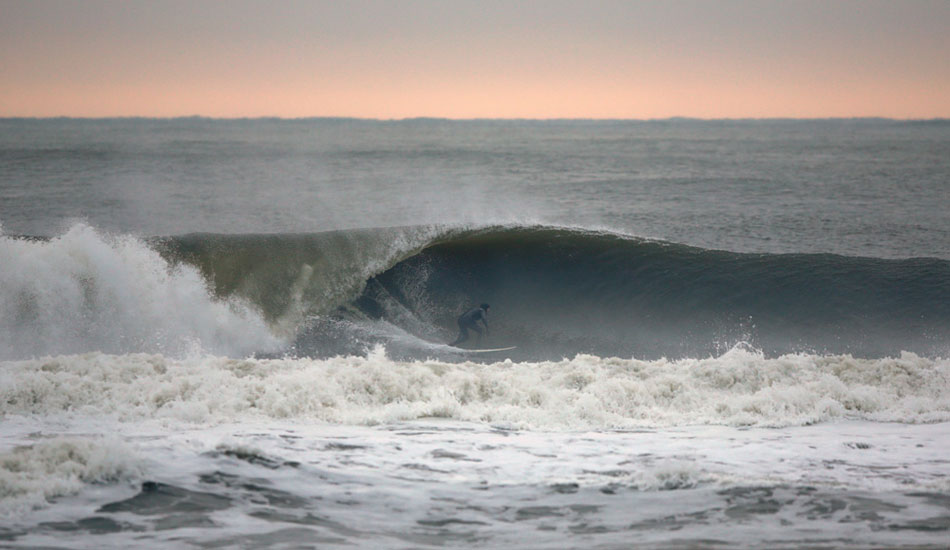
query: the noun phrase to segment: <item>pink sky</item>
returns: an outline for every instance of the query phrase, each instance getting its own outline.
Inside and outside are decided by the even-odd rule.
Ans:
[[[899,118],[950,117],[950,2],[834,1],[684,1],[680,2],[431,0],[314,2],[308,1],[52,1],[0,0],[0,116],[309,116],[498,118],[815,117],[881,116]]]

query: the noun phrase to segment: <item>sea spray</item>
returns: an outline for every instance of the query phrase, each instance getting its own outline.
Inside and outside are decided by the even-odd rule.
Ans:
[[[272,335],[266,322],[254,309],[237,297],[220,301],[209,294],[206,281],[192,265],[172,266],[150,247],[136,237],[106,235],[87,225],[77,224],[62,235],[48,240],[22,239],[0,235],[0,358],[19,358],[38,355],[100,351],[114,353],[149,351],[175,356],[201,350],[238,356],[279,347],[279,340]]]

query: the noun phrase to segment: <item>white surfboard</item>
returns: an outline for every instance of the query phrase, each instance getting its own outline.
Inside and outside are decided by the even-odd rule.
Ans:
[[[511,350],[517,348],[517,346],[512,346],[508,347],[487,349],[471,349],[457,348],[459,352],[466,353],[479,353],[498,352]]]

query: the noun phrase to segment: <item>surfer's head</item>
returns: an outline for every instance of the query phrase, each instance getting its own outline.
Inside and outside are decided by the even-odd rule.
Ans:
[[[480,308],[486,311],[490,308],[489,304],[485,303],[480,304]]]

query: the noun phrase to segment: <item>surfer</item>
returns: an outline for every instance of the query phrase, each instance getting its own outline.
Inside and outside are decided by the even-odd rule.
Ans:
[[[484,324],[485,334],[488,334],[487,314],[490,306],[486,303],[482,303],[479,307],[471,309],[463,314],[458,318],[459,334],[455,341],[449,344],[451,346],[456,346],[469,338],[469,330],[473,330],[478,334],[477,338],[477,342],[481,342],[482,330],[477,324],[479,320]]]

